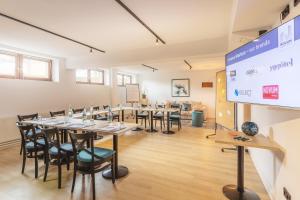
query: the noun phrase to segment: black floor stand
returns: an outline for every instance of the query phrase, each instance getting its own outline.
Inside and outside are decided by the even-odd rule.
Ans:
[[[164,134],[175,134],[175,132],[170,130],[170,112],[167,112],[167,130],[162,132]]]
[[[132,129],[132,131],[143,131],[144,129],[140,127],[135,127],[137,128]],[[136,110],[135,116],[136,120],[136,124],[138,125],[138,110]]]
[[[237,167],[238,172],[237,177],[237,185],[227,185],[223,187],[223,193],[228,199],[233,200],[260,200],[259,196],[253,191],[244,187],[244,147],[242,146],[238,146],[237,149],[237,160],[238,158]]]

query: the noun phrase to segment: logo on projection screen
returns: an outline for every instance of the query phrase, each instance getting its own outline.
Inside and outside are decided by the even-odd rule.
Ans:
[[[235,89],[234,93],[236,97],[237,96],[246,96],[251,97],[252,90],[241,90]]]
[[[279,99],[279,86],[277,85],[265,85],[267,86],[263,86],[263,99],[275,99],[275,100]]]
[[[278,28],[278,43],[281,48],[289,46],[293,44],[294,42],[294,20],[291,21],[283,25]]]

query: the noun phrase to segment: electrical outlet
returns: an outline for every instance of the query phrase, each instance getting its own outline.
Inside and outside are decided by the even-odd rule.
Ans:
[[[283,190],[283,194],[286,199],[287,200],[291,200],[291,195],[290,194],[284,186]]]

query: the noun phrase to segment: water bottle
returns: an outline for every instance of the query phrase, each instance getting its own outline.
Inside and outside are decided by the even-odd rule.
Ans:
[[[71,106],[69,106],[68,115],[69,118],[72,118],[73,116],[73,112]]]
[[[82,115],[84,122],[87,118],[86,108],[84,108]]]
[[[109,105],[108,109],[108,113],[107,118],[110,124],[113,120],[113,114],[111,110],[111,108]]]
[[[90,119],[92,123],[94,121],[93,114],[93,106],[91,106],[90,109]]]

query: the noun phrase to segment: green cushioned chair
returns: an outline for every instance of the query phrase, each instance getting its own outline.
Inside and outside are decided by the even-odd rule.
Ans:
[[[88,132],[86,133],[70,133],[70,138],[71,138],[74,156],[74,170],[72,186],[71,192],[73,193],[75,185],[77,172],[83,174],[90,174],[92,178],[92,184],[93,200],[95,200],[95,173],[100,172],[109,166],[111,167],[112,173],[112,183],[115,184],[115,151],[109,149],[94,147],[94,138],[96,138],[97,134]],[[108,165],[103,166],[106,162]]]

